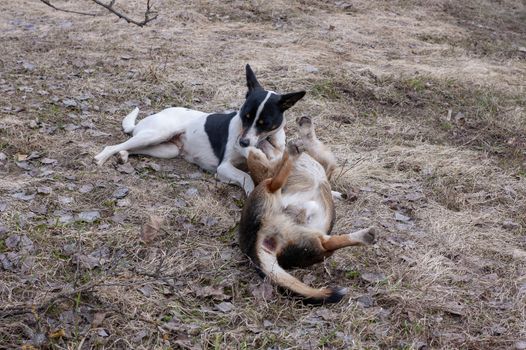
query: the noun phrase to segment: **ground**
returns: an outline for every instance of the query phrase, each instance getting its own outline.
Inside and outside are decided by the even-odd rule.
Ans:
[[[109,348],[166,349],[172,348],[263,349],[526,349],[526,89],[526,5],[523,1],[449,0],[348,1],[194,1],[160,0],[153,3],[160,16],[143,28],[131,25],[83,1],[54,2],[66,8],[96,12],[95,18],[55,11],[37,0],[0,3],[0,348]],[[264,86],[282,93],[305,89],[308,95],[287,113],[287,133],[293,138],[297,116],[312,115],[320,138],[332,147],[340,165],[332,187],[347,194],[347,199],[337,202],[336,232],[341,233],[375,225],[379,239],[373,247],[343,249],[322,264],[292,273],[313,286],[344,286],[350,294],[339,304],[313,307],[281,293],[258,276],[237,247],[236,228],[244,198],[241,188],[216,182],[213,176],[184,161],[131,157],[128,165],[119,165],[116,158],[96,168],[92,157],[106,145],[127,139],[121,130],[121,119],[138,105],[141,117],[168,106],[184,106],[205,111],[238,109],[245,95],[244,64],[250,63]],[[142,1],[116,1],[130,15],[140,19]]]

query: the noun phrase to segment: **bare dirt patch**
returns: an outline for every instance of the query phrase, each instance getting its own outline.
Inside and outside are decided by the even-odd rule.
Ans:
[[[38,348],[204,348],[451,349],[519,349],[526,340],[526,264],[525,93],[526,69],[524,3],[519,1],[380,1],[324,2],[316,1],[155,2],[160,17],[143,29],[127,25],[106,14],[91,18],[56,12],[34,1],[0,5],[0,260],[0,348],[31,346]],[[320,138],[332,146],[341,166],[333,187],[350,194],[347,201],[337,203],[336,233],[376,225],[380,240],[373,248],[344,250],[315,268],[293,272],[307,283],[349,287],[349,297],[337,305],[307,308],[261,280],[237,247],[236,226],[244,199],[241,189],[216,182],[214,177],[183,161],[133,157],[126,167],[114,160],[98,169],[91,158],[105,145],[126,139],[120,128],[121,118],[137,105],[142,116],[168,106],[184,106],[211,112],[238,108],[245,94],[243,66],[250,62],[264,86],[280,91],[307,89],[307,97],[288,113],[289,133],[295,133],[293,120],[304,113],[314,117]],[[61,5],[95,10],[80,1],[67,1]],[[124,9],[133,12],[139,1],[126,3]]]

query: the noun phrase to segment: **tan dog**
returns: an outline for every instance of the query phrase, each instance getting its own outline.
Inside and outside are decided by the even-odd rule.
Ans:
[[[338,302],[346,293],[346,288],[325,288],[317,289],[307,286],[284,270],[288,268],[309,266],[322,261],[336,250],[348,246],[370,244],[374,242],[374,229],[370,228],[347,234],[330,236],[335,218],[334,204],[329,179],[336,167],[335,157],[317,138],[310,118],[304,117],[298,120],[301,139],[289,145],[281,159],[273,163],[258,149],[250,149],[247,162],[252,179],[258,185],[245,202],[239,229],[239,241],[241,249],[250,258],[260,271],[274,283],[306,298],[304,302],[313,303]]]

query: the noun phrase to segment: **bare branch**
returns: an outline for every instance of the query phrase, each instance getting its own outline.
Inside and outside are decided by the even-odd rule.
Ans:
[[[116,0],[112,0],[107,3],[100,0],[90,0],[99,6],[104,8],[118,17],[124,20],[129,23],[142,27],[148,23],[156,19],[157,15],[152,11],[151,0],[146,0],[146,9],[144,13],[144,19],[141,21],[135,20],[129,17],[125,14],[121,12],[114,7]],[[44,4],[58,11],[90,16],[97,16],[97,14],[78,11],[61,8],[57,7],[51,3],[51,0],[39,0]]]
[[[92,16],[97,16],[97,14],[91,13],[82,12],[78,11],[70,10],[62,8],[59,8],[54,5],[49,1],[51,0],[40,0],[41,2],[54,9],[55,10],[64,12],[77,14],[81,15]]]
[[[144,21],[137,21],[130,18],[118,11],[114,8],[115,0],[113,0],[107,4],[99,0],[91,0],[96,4],[103,7],[120,18],[125,20],[126,22],[134,24],[138,26],[142,27],[151,21],[155,20],[157,18],[157,14],[152,17],[151,18],[152,12],[150,0],[147,0],[146,9],[144,16]]]

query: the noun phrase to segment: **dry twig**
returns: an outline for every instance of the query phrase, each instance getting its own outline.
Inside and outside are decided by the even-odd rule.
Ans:
[[[146,9],[144,13],[144,19],[141,21],[135,20],[129,17],[125,14],[121,12],[114,7],[116,0],[111,0],[110,2],[106,3],[100,0],[90,0],[99,6],[101,6],[121,19],[125,20],[126,22],[142,27],[148,23],[156,19],[157,15],[153,13],[151,4],[150,0],[146,0]],[[97,14],[78,11],[60,8],[52,4],[50,0],[40,0],[41,2],[55,10],[64,12],[77,14],[81,15],[96,16]]]

